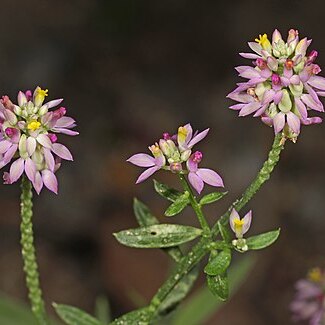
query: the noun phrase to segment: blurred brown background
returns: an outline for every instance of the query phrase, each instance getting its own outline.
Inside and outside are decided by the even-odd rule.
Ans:
[[[264,160],[273,138],[273,131],[254,118],[238,118],[236,113],[226,109],[231,104],[225,97],[239,81],[233,67],[248,62],[236,54],[248,50],[246,43],[265,31],[269,36],[276,27],[285,35],[290,28],[298,28],[301,36],[315,39],[310,48],[319,50],[319,65],[325,67],[324,6],[323,1],[171,1],[134,1],[130,0],[102,1],[73,1],[1,0],[0,49],[1,93],[14,97],[18,90],[32,89],[38,85],[49,89],[51,99],[62,97],[70,115],[77,119],[80,136],[74,138],[62,136],[61,141],[70,147],[75,159],[73,163],[65,163],[58,173],[60,188],[58,197],[44,190],[35,200],[35,227],[45,300],[72,304],[93,313],[95,297],[102,293],[109,298],[114,317],[134,308],[131,296],[138,292],[147,300],[153,295],[168,273],[169,261],[159,250],[144,251],[119,246],[112,236],[112,232],[136,225],[132,210],[132,197],[136,196],[147,203],[160,218],[167,204],[153,192],[151,180],[137,186],[133,183],[141,170],[124,162],[131,154],[143,151],[166,131],[172,132],[180,125],[190,121],[195,129],[212,128],[209,137],[199,146],[205,153],[204,164],[217,170],[223,177],[229,194],[220,204],[207,210],[211,224],[243,190],[252,179]],[[290,324],[289,303],[293,295],[293,283],[315,265],[324,266],[325,193],[324,150],[325,125],[304,127],[297,144],[288,143],[280,164],[269,183],[263,188],[249,205],[255,212],[251,234],[282,226],[282,235],[275,246],[258,254],[257,264],[239,293],[208,324],[249,325]],[[0,185],[0,290],[18,298],[26,300],[19,246],[19,186]],[[174,218],[173,222],[196,224],[191,211]],[[179,186],[171,176],[161,172],[156,179]]]

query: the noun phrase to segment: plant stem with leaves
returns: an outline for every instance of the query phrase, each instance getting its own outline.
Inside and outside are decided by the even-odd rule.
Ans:
[[[33,205],[32,200],[32,185],[26,177],[23,177],[21,185],[21,191],[22,189],[21,198],[21,240],[22,254],[26,279],[26,285],[28,290],[28,294],[32,309],[32,310],[40,325],[47,325],[47,320],[44,302],[42,298],[42,292],[40,286],[38,267],[36,259],[36,254],[34,244],[33,229],[32,218],[33,214],[32,209]]]

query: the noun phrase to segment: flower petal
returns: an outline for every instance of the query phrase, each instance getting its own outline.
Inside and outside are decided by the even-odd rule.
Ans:
[[[28,137],[26,142],[27,150],[27,151],[30,157],[35,151],[36,149],[36,143],[37,145],[35,138],[30,136],[31,137]]]
[[[204,182],[203,181],[196,173],[192,172],[191,171],[188,175],[188,179],[193,188],[200,194],[202,191],[204,186]]]
[[[46,148],[52,148],[52,144],[49,138],[46,134],[39,134],[36,139],[38,143],[39,143]]]
[[[33,181],[33,186],[35,190],[38,193],[36,194],[40,194],[41,191],[43,187],[43,182],[42,177],[40,173],[40,172],[37,171],[35,175],[34,182]]]
[[[252,211],[250,210],[244,217],[243,219],[242,219],[244,223],[243,222],[242,234],[244,235],[249,229],[251,224],[252,216]]]
[[[245,53],[242,52],[238,54],[244,58],[249,59],[255,59],[260,58],[260,56],[256,54],[250,53]]]
[[[283,130],[285,123],[285,114],[281,112],[277,113],[273,119],[273,122],[275,134],[277,134],[281,131]]]
[[[141,153],[131,156],[128,160],[127,158],[127,162],[129,162],[137,166],[144,167],[151,167],[155,165],[155,158],[147,154]]]
[[[44,107],[48,108],[48,109],[56,106],[60,104],[63,100],[64,99],[54,99],[56,100],[52,100],[48,102],[43,105],[42,104],[41,110]]]
[[[51,191],[55,193],[56,194],[58,194],[58,184],[57,179],[55,175],[52,171],[46,169],[42,171],[42,177],[44,185]]]
[[[220,175],[214,171],[210,169],[204,168],[199,168],[196,173],[204,182],[212,186],[219,187],[224,187],[224,184],[222,179]]]
[[[206,137],[209,131],[209,128],[208,128],[194,136],[190,142],[188,143],[188,147],[191,148],[196,144],[202,140]]]
[[[261,103],[259,102],[252,102],[247,104],[240,110],[239,115],[240,117],[249,115],[250,114],[256,111],[261,107]]]
[[[73,118],[64,116],[62,117],[56,121],[55,126],[56,127],[60,127],[58,128],[65,127],[72,127],[70,126],[75,125],[75,120]]]
[[[312,85],[311,86],[321,90],[325,90],[325,78],[323,77],[317,76],[313,76],[308,80],[308,84]]]
[[[11,183],[13,183],[17,181],[20,177],[22,174],[24,170],[24,160],[21,158],[20,158],[13,162],[10,168],[10,177]]]
[[[55,165],[55,161],[53,156],[50,150],[50,149],[43,148],[43,151],[46,164],[49,170],[53,172],[54,170]]]
[[[36,173],[36,166],[32,159],[28,158],[25,161],[25,172],[27,176],[31,182],[34,182]]]
[[[0,154],[2,154],[6,152],[12,145],[12,143],[10,141],[6,140],[2,140],[0,143]]]
[[[260,55],[261,55],[262,48],[261,45],[255,42],[248,42],[248,46],[256,53]]]
[[[17,101],[18,101],[18,105],[21,106],[22,106],[27,103],[27,99],[25,94],[21,91],[19,91]]]
[[[301,99],[307,106],[308,107],[312,109],[320,112],[324,112],[324,109],[322,103],[318,102],[320,103],[315,102],[311,95],[307,94],[303,94],[301,97]]]
[[[234,226],[234,221],[238,219],[239,221],[240,219],[240,217],[237,211],[233,208],[230,215],[229,220],[230,226],[234,233],[235,231],[236,233],[235,224]]]
[[[138,184],[142,182],[148,178],[158,170],[159,170],[159,167],[157,166],[153,166],[155,167],[151,167],[147,169],[141,174],[140,175],[136,181],[136,184]]]
[[[307,109],[305,105],[299,98],[295,97],[294,102],[295,100],[295,104],[300,114],[302,119],[306,119],[307,117]]]
[[[68,148],[61,144],[57,143],[53,143],[52,147],[52,151],[58,156],[63,159],[73,161],[73,158],[71,153]]]
[[[56,133],[60,133],[65,134],[71,136],[75,136],[79,135],[79,132],[64,128],[59,128],[56,127],[52,128],[52,131]]]
[[[298,116],[292,112],[289,112],[285,115],[287,115],[287,121],[288,125],[294,133],[299,134],[300,132],[300,120]]]

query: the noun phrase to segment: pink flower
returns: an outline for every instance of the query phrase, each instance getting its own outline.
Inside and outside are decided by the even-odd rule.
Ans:
[[[273,31],[272,44],[268,39],[266,34],[262,35],[253,42],[247,43],[254,53],[239,53],[242,57],[255,60],[255,66],[242,66],[236,67],[239,76],[249,80],[238,84],[237,88],[230,93],[227,97],[240,103],[229,107],[239,111],[239,116],[246,116],[252,114],[256,117],[260,117],[263,122],[273,127],[276,134],[282,132],[291,139],[296,139],[300,132],[301,124],[305,125],[321,123],[322,119],[316,116],[308,117],[309,111],[324,112],[324,108],[318,96],[325,96],[325,78],[316,75],[322,70],[315,62],[319,52],[313,50],[307,56],[307,49],[312,41],[305,38],[299,41],[298,31],[290,29],[286,43],[278,30]]]
[[[198,165],[201,161],[203,156],[200,151],[196,151],[195,153],[191,155],[187,162],[187,167],[189,172],[188,177],[190,183],[196,191],[200,194],[204,187],[204,183],[217,187],[224,187],[223,181],[219,174],[214,171],[210,169],[204,168],[198,168]]]
[[[73,160],[71,153],[63,144],[57,143],[57,134],[61,133],[69,135],[76,135],[79,133],[70,129],[76,126],[74,119],[65,116],[66,112],[65,108],[61,107],[54,111],[48,110],[60,104],[64,99],[52,100],[44,104],[44,99],[48,94],[48,90],[43,90],[38,86],[34,92],[28,91],[18,93],[18,105],[13,104],[8,96],[3,96],[1,101],[0,112],[0,169],[10,163],[15,156],[19,157],[10,166],[9,173],[5,172],[3,177],[5,184],[11,184],[16,182],[24,172],[33,185],[35,190],[39,194],[44,185],[50,190],[57,194],[58,190],[58,183],[55,174],[61,164],[61,159],[69,160]]]

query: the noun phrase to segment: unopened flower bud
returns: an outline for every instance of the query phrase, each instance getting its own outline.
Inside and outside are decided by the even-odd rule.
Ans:
[[[170,169],[171,171],[177,173],[175,172],[180,172],[182,169],[182,164],[178,162],[174,162],[176,163],[171,163],[170,165]]]
[[[271,79],[273,84],[275,85],[279,85],[281,82],[281,80],[278,74],[272,74],[272,75]]]
[[[57,135],[53,133],[49,133],[48,136],[52,143],[58,142],[57,141]]]
[[[318,55],[318,52],[316,50],[312,50],[310,54],[308,55],[307,60],[307,64],[313,63],[316,59]]]

